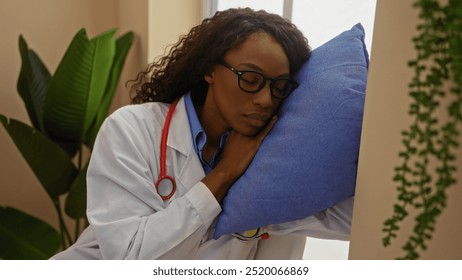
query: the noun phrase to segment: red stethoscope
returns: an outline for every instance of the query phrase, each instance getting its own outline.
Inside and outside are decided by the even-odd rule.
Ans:
[[[167,142],[169,130],[170,125],[173,114],[177,104],[177,100],[171,104],[165,120],[164,126],[162,132],[161,144],[160,151],[160,177],[156,180],[155,187],[157,192],[161,197],[163,201],[170,199],[174,194],[176,190],[176,183],[173,177],[166,174],[166,162]]]

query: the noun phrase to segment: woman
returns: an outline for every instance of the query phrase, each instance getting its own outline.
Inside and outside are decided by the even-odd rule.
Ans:
[[[349,232],[349,213],[344,217],[341,207],[335,207],[319,215],[280,225],[273,225],[250,232],[223,236],[216,240],[212,238],[215,220],[221,210],[220,203],[233,182],[239,178],[249,165],[261,143],[276,121],[277,110],[282,101],[298,86],[291,77],[309,57],[310,51],[307,41],[295,26],[279,16],[249,9],[230,9],[205,20],[173,46],[169,54],[150,66],[147,71],[140,74],[134,85],[133,105],[119,109],[106,120],[97,138],[87,175],[88,195],[87,213],[90,225],[72,247],[53,258],[60,259],[258,259],[266,258],[293,259],[302,257],[306,234],[328,238],[346,239]],[[170,175],[176,184],[176,189],[167,179],[156,185],[160,175]],[[169,129],[168,134],[162,132],[165,128]],[[166,154],[160,152],[164,146]],[[161,138],[167,139],[164,145]]]

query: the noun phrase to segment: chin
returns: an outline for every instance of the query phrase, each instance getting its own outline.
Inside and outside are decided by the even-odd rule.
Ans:
[[[258,133],[264,128],[262,127],[257,127],[249,126],[236,131],[245,136],[252,137],[258,135]]]

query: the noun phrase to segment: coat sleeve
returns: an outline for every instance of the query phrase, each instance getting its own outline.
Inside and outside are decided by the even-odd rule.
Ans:
[[[310,237],[318,238],[322,239],[349,240],[350,236],[354,197],[349,198],[339,202],[334,206],[316,214],[305,218],[280,224],[267,226],[265,229],[271,235],[301,234]]]
[[[182,195],[177,194],[170,201],[164,202],[154,190],[154,183],[158,176],[158,149],[160,134],[156,136],[162,124],[141,121],[144,112],[134,111],[133,107],[129,110],[120,109],[106,120],[99,132],[91,158],[87,176],[87,186],[88,198],[87,215],[98,242],[103,259],[184,259],[193,258],[208,228],[222,209],[208,188],[200,182],[191,182],[190,190],[182,190]]]

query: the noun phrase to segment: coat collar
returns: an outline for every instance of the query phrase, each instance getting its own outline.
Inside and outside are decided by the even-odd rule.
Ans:
[[[184,156],[184,158],[176,156],[174,156],[177,167],[175,169],[175,178],[177,182],[177,187],[185,192],[192,188],[194,184],[202,179],[205,175],[203,168],[193,146],[191,132],[183,96],[178,102],[170,124],[169,135],[167,142],[167,146],[172,149],[173,149]]]
[[[192,138],[190,130],[188,118],[185,105],[184,96],[178,102],[170,124],[169,134],[167,142],[167,146],[174,149],[187,156],[192,152],[194,152],[193,147]]]

